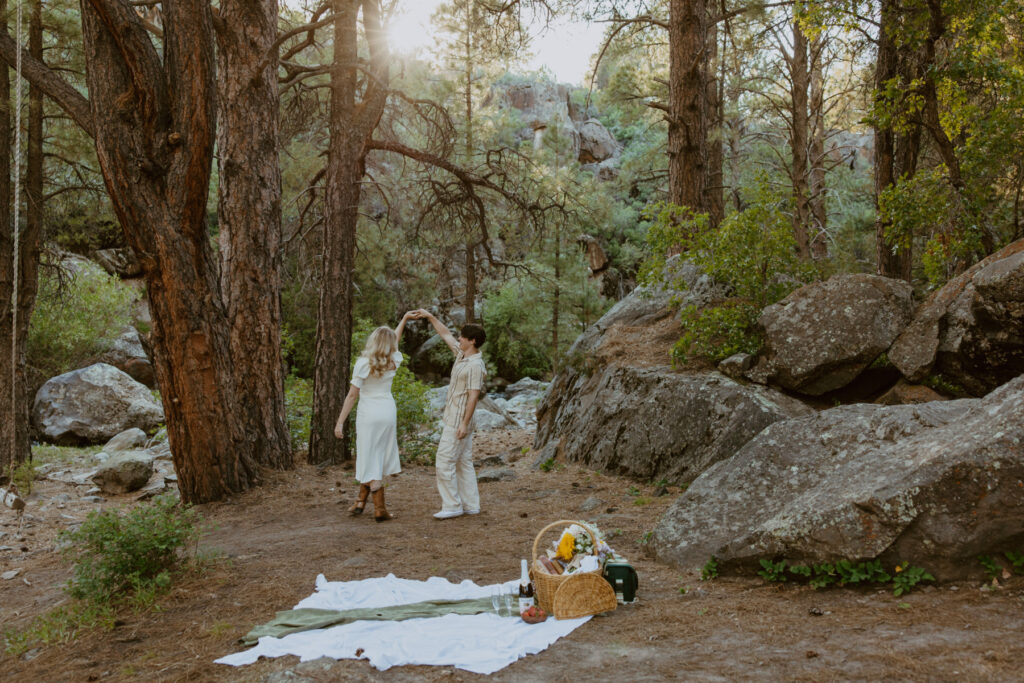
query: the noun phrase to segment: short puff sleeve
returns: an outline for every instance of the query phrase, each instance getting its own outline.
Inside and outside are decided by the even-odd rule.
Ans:
[[[392,361],[394,362],[396,371],[403,361],[403,354],[399,351],[395,351],[392,355]]]
[[[356,387],[361,389],[365,380],[369,377],[370,369],[368,358],[360,357],[357,360],[353,369],[351,384]]]

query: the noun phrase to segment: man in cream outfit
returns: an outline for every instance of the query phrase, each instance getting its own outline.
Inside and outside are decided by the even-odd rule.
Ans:
[[[480,502],[476,476],[472,461],[472,448],[473,416],[484,387],[486,368],[479,350],[486,338],[483,328],[474,324],[464,325],[458,339],[434,316],[421,308],[419,317],[428,319],[437,333],[456,355],[451,375],[443,416],[443,428],[437,451],[435,464],[437,485],[442,501],[442,509],[433,516],[439,520],[453,518],[465,514],[474,515],[480,513]]]

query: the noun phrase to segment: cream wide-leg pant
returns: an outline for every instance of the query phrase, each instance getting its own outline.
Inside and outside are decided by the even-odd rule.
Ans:
[[[472,441],[473,435],[471,430],[462,440],[456,439],[456,428],[445,425],[443,428],[436,455],[435,463],[437,487],[442,499],[442,510],[450,512],[458,511],[475,512],[480,510],[480,500],[476,476],[472,461]]]

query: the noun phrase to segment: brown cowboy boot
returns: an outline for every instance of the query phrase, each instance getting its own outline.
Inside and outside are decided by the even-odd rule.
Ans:
[[[376,522],[382,522],[394,519],[394,516],[388,512],[385,505],[384,487],[382,486],[373,492],[374,514],[374,518]]]
[[[361,484],[359,490],[356,502],[347,510],[351,516],[359,516],[364,510],[367,499],[370,493],[370,488],[368,484]]]

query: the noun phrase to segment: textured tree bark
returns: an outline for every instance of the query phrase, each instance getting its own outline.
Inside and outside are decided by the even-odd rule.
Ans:
[[[708,18],[707,43],[709,57],[708,76],[704,99],[708,124],[708,151],[706,188],[708,209],[710,216],[709,228],[714,230],[724,218],[724,177],[723,172],[724,150],[723,128],[724,120],[723,100],[724,66],[720,61],[717,23]],[[722,73],[722,78],[715,77],[717,73]]]
[[[257,472],[245,438],[230,352],[229,324],[219,289],[217,270],[207,236],[206,207],[215,131],[213,38],[209,5],[201,0],[179,0],[165,5],[162,61],[132,7],[123,0],[82,0],[82,16],[88,84],[95,126],[97,155],[108,193],[128,240],[142,262],[154,322],[152,335],[156,373],[161,389],[169,438],[182,497],[187,502],[209,502],[246,489],[257,481]]]
[[[9,473],[9,468],[30,459],[28,382],[26,374],[25,351],[29,319],[35,301],[39,247],[39,233],[34,234],[27,228],[20,233],[19,242],[18,282],[14,282],[14,243],[11,219],[12,198],[11,161],[13,154],[20,154],[20,150],[12,150],[12,115],[8,103],[13,101],[10,95],[10,71],[5,67],[0,69],[0,169],[0,211],[4,211],[0,223],[0,345],[0,456],[0,475]],[[12,312],[12,298],[14,286],[18,288],[17,333],[12,355],[12,334],[14,319]],[[0,27],[6,35],[7,1],[0,0]],[[36,17],[37,1],[32,17]]]
[[[808,61],[808,45],[806,37],[795,17],[792,23],[793,52],[789,61],[789,66],[791,81],[791,117],[790,128],[791,168],[790,173],[793,186],[793,195],[794,207],[792,219],[794,236],[798,255],[801,259],[810,260],[811,256],[808,226],[811,221],[809,196],[808,139],[809,120],[808,111],[808,92],[809,84]]]
[[[222,293],[230,325],[230,344],[238,390],[245,400],[241,401],[249,450],[257,463],[279,470],[293,465],[284,401],[284,381],[281,348],[281,180],[279,167],[278,82],[275,61],[267,58],[277,34],[277,0],[225,0],[220,3],[220,20],[217,24],[217,139],[219,182],[218,211]]]
[[[920,145],[921,130],[917,123],[911,123],[909,132],[897,132],[890,128],[875,127],[875,194],[876,200],[885,189],[893,185],[903,176],[911,177],[915,173]],[[891,36],[900,18],[898,0],[882,0],[880,12],[881,22],[879,33],[875,75],[876,97],[880,97],[888,81],[897,78],[908,84],[917,74],[917,59],[905,48],[899,48]],[[898,245],[892,244],[886,237],[888,225],[880,215],[876,222],[876,257],[878,274],[910,281],[912,264],[912,242],[908,239]]]
[[[696,212],[709,212],[706,189],[707,137],[706,113],[703,100],[707,85],[707,13],[706,0],[671,0],[669,25],[670,83],[668,130],[669,199],[672,204],[689,207]]]
[[[825,169],[825,147],[823,41],[822,36],[817,36],[811,41],[810,88],[810,130],[809,153],[810,175],[810,201],[813,231],[810,245],[812,257],[817,261],[828,257],[827,213]]]
[[[323,274],[315,354],[314,399],[308,459],[311,463],[341,463],[349,458],[347,443],[335,437],[333,431],[347,390],[351,349],[354,255],[361,181],[364,175],[367,144],[381,117],[387,93],[389,59],[380,20],[380,0],[333,0],[335,18],[334,57],[331,78],[332,85],[329,147],[325,185]],[[363,12],[363,24],[369,46],[370,67],[362,97],[358,98],[357,64],[358,52],[357,17],[361,5]]]

